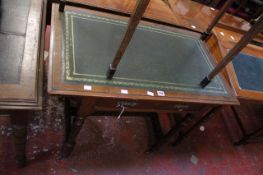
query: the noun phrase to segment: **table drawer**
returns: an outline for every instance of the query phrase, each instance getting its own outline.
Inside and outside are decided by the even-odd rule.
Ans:
[[[122,107],[120,106],[123,106],[131,110],[135,110],[144,111],[142,110],[151,111],[165,110],[170,111],[180,111],[178,112],[185,111],[196,111],[200,110],[203,105],[201,104],[186,103],[166,102],[155,101],[151,101],[123,100],[112,100],[104,99],[102,100],[98,100],[95,106],[99,108],[108,108],[117,109]]]

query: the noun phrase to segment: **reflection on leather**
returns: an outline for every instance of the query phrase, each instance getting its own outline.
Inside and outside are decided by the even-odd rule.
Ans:
[[[227,95],[227,92],[220,78],[216,77],[210,85],[203,89],[199,87],[199,82],[211,71],[213,67],[210,60],[212,59],[205,49],[203,43],[198,38],[178,32],[172,32],[158,28],[154,28],[140,25],[126,51],[114,77],[113,80],[106,80],[106,72],[121,41],[121,38],[127,26],[127,22],[97,16],[93,15],[70,11],[65,11],[65,17],[63,23],[64,36],[63,40],[64,46],[64,56],[65,60],[64,69],[64,80],[69,83],[80,83],[95,84],[111,86],[169,90],[220,95]]]
[[[29,11],[31,1],[29,0],[0,0],[0,31],[6,33],[12,33],[20,35],[24,35],[26,31],[27,22]]]
[[[232,61],[234,69],[238,79],[239,86],[243,89],[258,91],[263,91],[263,59],[261,58],[255,58],[257,57],[239,53],[233,61]]]
[[[7,83],[19,83],[20,77],[21,66],[23,58],[24,43],[27,24],[28,15],[31,2],[30,0],[0,0],[0,59],[0,83],[4,84]]]
[[[12,35],[6,35],[0,34],[0,43],[4,43],[5,44],[0,44],[0,83],[18,83],[19,81],[19,77],[20,69],[22,62],[23,51],[24,45],[24,37],[20,36]]]

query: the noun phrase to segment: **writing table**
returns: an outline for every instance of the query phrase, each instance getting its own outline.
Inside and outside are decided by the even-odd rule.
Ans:
[[[200,40],[200,36],[194,33],[151,23],[142,21],[124,56],[123,62],[120,63],[118,71],[112,80],[108,80],[105,73],[118,47],[116,43],[120,43],[122,34],[125,32],[128,18],[100,12],[68,6],[65,7],[64,13],[59,13],[59,4],[53,4],[51,27],[51,41],[48,80],[48,92],[51,94],[65,96],[71,101],[77,100],[78,111],[72,122],[67,126],[66,139],[62,151],[62,157],[68,157],[72,151],[78,134],[86,117],[94,115],[98,112],[104,111],[120,113],[124,111],[124,115],[128,112],[185,112],[194,113],[208,109],[211,110],[218,106],[227,105],[234,105],[238,104],[237,99],[221,75],[217,75],[215,79],[206,88],[201,88],[199,84],[202,79],[214,66],[213,56],[214,50],[208,50],[205,44]]]

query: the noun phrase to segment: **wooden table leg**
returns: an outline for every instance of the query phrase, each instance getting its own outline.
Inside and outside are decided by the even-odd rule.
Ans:
[[[241,120],[235,107],[233,106],[231,106],[231,111],[232,109],[235,118],[237,122],[242,133],[243,137],[237,141],[234,142],[234,145],[237,146],[243,145],[249,143],[249,140],[254,137],[255,137],[263,131],[263,126],[259,128],[258,128],[252,132],[248,133],[247,132],[245,129],[245,128]]]
[[[61,158],[65,158],[69,157],[72,152],[74,148],[76,139],[82,127],[86,117],[90,115],[94,110],[95,100],[91,98],[88,99],[84,98],[83,98],[78,109],[78,113],[77,114],[74,118],[72,123],[71,124],[68,137],[66,141],[64,143],[62,147],[61,154]]]
[[[176,146],[177,145],[190,134],[193,130],[194,129],[198,126],[207,121],[208,121],[208,119],[212,117],[212,114],[219,110],[221,110],[221,106],[217,106],[215,107],[211,107],[205,110],[207,111],[204,114],[201,110],[200,115],[202,115],[202,117],[196,122],[195,123],[192,127],[190,127],[187,131],[180,133],[179,137],[171,144],[174,146]]]
[[[71,112],[70,99],[66,97],[65,96],[64,103],[64,109],[65,127],[64,140],[64,144],[69,138],[69,137],[71,126]]]
[[[249,140],[254,137],[255,137],[263,131],[263,127],[261,127],[259,128],[254,131],[250,133],[245,135],[244,137],[239,140],[235,142],[234,143],[235,146],[238,146],[243,145],[249,143]],[[262,136],[262,135],[263,134],[259,135]]]
[[[163,137],[158,140],[157,141],[154,145],[153,144],[147,152],[152,152],[157,150],[173,136],[179,131],[184,124],[186,122],[190,120],[194,116],[191,113],[187,113],[181,121],[169,130],[169,132],[163,136]]]
[[[26,164],[26,150],[27,132],[27,126],[28,118],[31,114],[32,116],[32,112],[26,111],[17,111],[11,113],[11,121],[13,128],[14,141],[15,153],[15,157],[17,166],[20,168],[24,167]]]
[[[159,119],[159,117],[157,113],[151,113],[150,116],[151,121],[153,128],[154,133],[157,141],[163,137],[164,135],[162,131],[161,125]]]

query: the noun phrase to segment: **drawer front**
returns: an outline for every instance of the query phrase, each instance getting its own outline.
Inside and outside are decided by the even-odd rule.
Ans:
[[[123,106],[127,109],[133,110],[137,110],[144,111],[142,110],[151,111],[149,110],[154,111],[162,110],[183,112],[184,111],[196,111],[200,110],[203,105],[201,104],[185,103],[169,102],[163,101],[165,102],[155,101],[151,101],[123,100],[118,100],[112,99],[114,100],[104,99],[100,99],[102,100],[98,100],[96,104],[96,107],[101,108],[106,108],[117,109],[122,107]]]

